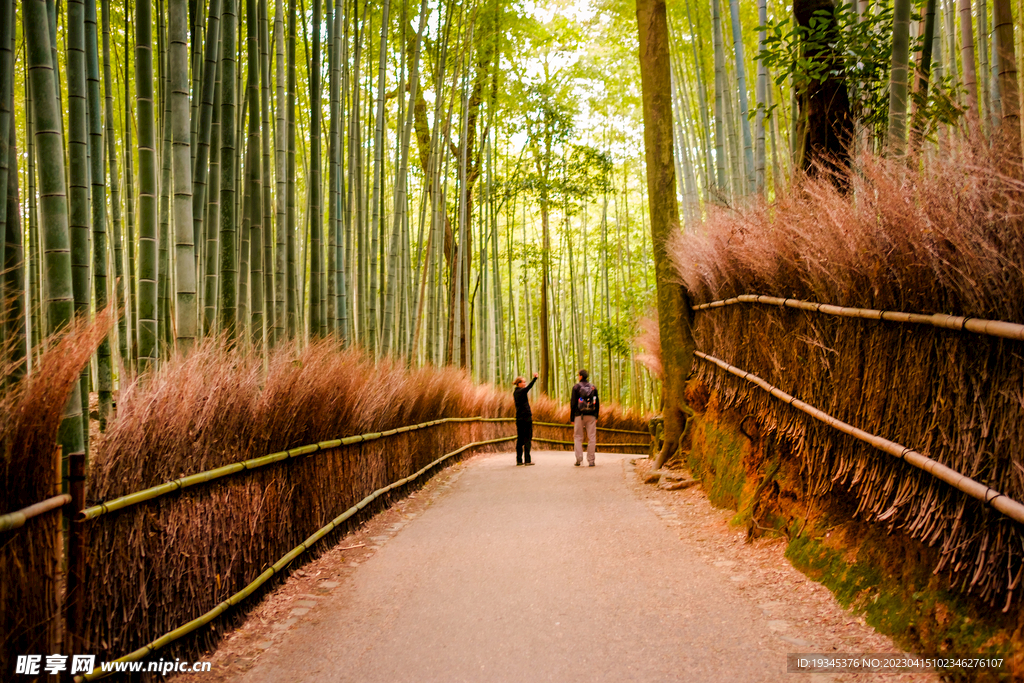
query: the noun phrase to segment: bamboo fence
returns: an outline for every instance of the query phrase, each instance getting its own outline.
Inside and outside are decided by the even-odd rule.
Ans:
[[[303,446],[242,461],[214,469],[193,474],[143,490],[124,495],[107,502],[97,504],[80,511],[77,516],[77,521],[84,521],[97,518],[102,515],[155,499],[185,488],[210,482],[223,477],[286,461],[292,458],[310,455],[335,448],[367,442],[443,424],[477,422],[513,422],[514,418],[487,418],[479,417],[445,418],[415,425],[404,426],[386,431],[346,437]]]
[[[162,648],[209,623],[231,608],[251,596],[263,585],[332,531],[350,519],[381,496],[416,480],[428,471],[447,460],[472,448],[494,445],[514,440],[515,435],[467,444],[436,459],[412,474],[374,491],[336,517],[329,523],[323,526],[278,560],[241,590],[235,593],[204,614],[173,630],[115,661],[120,662],[136,661]],[[98,667],[88,674],[75,677],[76,683],[103,678],[110,675]],[[509,420],[488,420],[496,423]],[[460,421],[470,421],[474,418],[468,418]]]
[[[1019,501],[1024,499],[1024,468],[1018,455],[1024,439],[1024,366],[1018,340],[1022,325],[956,316],[931,316],[835,306],[792,299],[746,295],[694,307],[712,314],[696,315],[694,328],[697,356],[709,361],[695,365],[694,379],[707,387],[719,410],[736,409],[757,420],[765,434],[776,432],[792,444],[808,502],[822,499],[836,487],[853,495],[856,515],[882,524],[939,549],[934,571],[945,571],[951,584],[1007,611],[1024,573],[1024,522]],[[924,323],[928,326],[890,325],[885,322]],[[876,447],[897,457],[878,458]],[[735,306],[747,302],[764,306]]]
[[[694,351],[694,355],[756,385],[776,398],[784,402],[839,431],[849,435],[916,467],[947,483],[951,486],[991,506],[1013,520],[1024,524],[1024,505],[985,485],[971,479],[912,449],[877,435],[870,434],[838,419],[781,390],[755,375],[700,351]]]
[[[91,651],[111,653],[130,651],[134,659],[174,643],[174,654],[193,653],[212,644],[227,625],[216,617],[262,589],[295,558],[330,531],[354,523],[353,514],[387,504],[389,496],[470,447],[489,450],[514,439],[513,417],[453,417],[312,444],[195,473],[93,505],[78,513],[76,525],[84,529],[89,555],[83,584],[89,612],[80,633]],[[213,621],[213,628],[199,630],[195,638],[180,638]],[[545,429],[566,430],[569,424],[550,423]],[[648,443],[623,444],[645,453]],[[300,532],[308,528],[320,529],[310,537]],[[153,633],[167,634],[153,641],[144,637]],[[219,593],[226,589],[232,593],[226,601]],[[198,486],[219,480],[219,487]],[[614,430],[647,435],[639,430]]]
[[[268,369],[260,358],[228,353],[213,343],[198,345],[189,355],[171,359],[157,372],[121,388],[117,416],[92,443],[87,480],[74,480],[67,503],[58,455],[44,468],[51,485],[12,499],[17,509],[0,519],[7,528],[0,565],[13,573],[0,593],[4,605],[34,605],[24,611],[5,610],[6,652],[60,651],[70,647],[107,661],[152,643],[154,635],[172,632],[188,621],[217,609],[227,595],[256,594],[271,587],[280,571],[252,586],[270,566],[285,567],[300,544],[316,555],[308,530],[352,526],[361,518],[343,515],[354,506],[370,515],[418,483],[409,476],[435,465],[439,453],[451,454],[470,442],[485,450],[498,448],[514,434],[511,393],[473,384],[462,372],[448,368],[409,370],[403,364],[375,361],[324,343],[300,349],[283,348],[271,355]],[[165,656],[194,656],[216,643],[222,633],[243,617],[242,610],[234,610],[184,638],[175,638]],[[537,395],[534,402],[538,438],[565,439],[568,406]],[[643,417],[611,405],[602,415],[603,431],[620,436],[644,425]],[[77,515],[65,553],[58,510]],[[66,594],[58,590],[61,563],[68,567]],[[39,562],[29,572],[24,558],[38,556]],[[85,461],[75,456],[76,473]],[[60,410],[51,421],[55,432]]]
[[[937,313],[933,314],[923,314],[839,306],[790,298],[783,298],[764,295],[743,294],[732,298],[692,306],[694,311],[703,311],[741,303],[758,303],[774,306],[785,307],[843,317],[922,324],[944,329],[970,332],[1015,340],[1024,341],[1024,325],[1002,321],[981,319]]]

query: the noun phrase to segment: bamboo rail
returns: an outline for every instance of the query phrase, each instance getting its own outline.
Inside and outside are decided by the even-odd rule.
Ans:
[[[759,377],[712,356],[695,350],[694,355],[758,386],[766,392],[818,420],[834,428],[890,454],[926,472],[959,490],[987,504],[1015,521],[1024,524],[1024,507],[1021,503],[942,464],[910,448],[852,426],[800,400],[770,384]]]
[[[974,318],[937,313],[932,315],[871,309],[853,308],[787,298],[748,294],[744,294],[732,298],[701,304],[691,308],[695,311],[709,310],[739,303],[757,303],[786,307],[844,317],[924,324],[939,328],[961,331],[966,331],[1020,341],[1024,341],[1024,325],[1010,322]]]
[[[234,594],[204,614],[176,629],[167,633],[146,645],[114,661],[127,662],[136,661],[209,623],[233,606],[248,598],[261,586],[296,558],[342,523],[356,514],[381,495],[415,480],[429,470],[444,461],[471,448],[515,440],[515,435],[485,441],[473,442],[440,457],[416,472],[385,487],[376,490],[317,531],[281,558],[240,591]],[[114,672],[105,672],[98,668],[83,676],[79,675],[74,678],[76,683],[104,678]],[[448,418],[467,420],[472,418]],[[500,417],[491,421],[502,421]]]
[[[29,519],[60,508],[72,502],[70,494],[61,494],[44,500],[16,511],[9,513],[0,516],[0,532],[22,527]]]
[[[512,422],[515,418],[495,418],[469,417],[467,418],[444,418],[420,424],[400,427],[394,429],[320,442],[234,463],[217,468],[189,475],[136,492],[131,493],[85,509],[78,513],[76,521],[85,521],[97,518],[105,514],[155,499],[179,490],[218,479],[226,476],[345,445],[351,445],[375,440],[430,427],[445,423],[478,421],[487,422]]]
[[[629,443],[598,443],[594,446],[598,448],[629,447],[642,448],[646,449],[650,447],[650,443],[645,444]],[[533,441],[548,443],[568,445],[574,445],[575,441],[565,441],[533,437]]]
[[[645,431],[631,430],[608,428],[598,426],[596,430],[601,431],[620,433],[637,434],[649,436],[649,432]],[[569,428],[573,428],[573,425],[568,423],[559,423],[533,422],[534,425]]]

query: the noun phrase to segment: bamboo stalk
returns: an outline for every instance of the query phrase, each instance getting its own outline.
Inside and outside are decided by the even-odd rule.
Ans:
[[[731,365],[719,359],[695,350],[694,355],[760,387],[767,392],[797,409],[826,424],[853,437],[888,453],[926,472],[959,490],[985,503],[1014,520],[1024,523],[1024,505],[991,488],[968,477],[910,448],[876,435],[868,433],[838,419],[794,397],[753,374]]]
[[[60,508],[71,502],[71,494],[60,494],[10,513],[0,515],[0,532],[20,528],[30,519]]]
[[[693,306],[693,311],[701,311],[741,303],[760,303],[809,311],[844,317],[923,324],[945,329],[971,332],[1004,338],[1024,341],[1024,325],[1010,322],[982,319],[937,313],[932,315],[892,311],[844,307],[814,302],[761,295],[744,294],[728,299]]]
[[[431,469],[443,462],[471,448],[512,441],[517,436],[510,436],[484,441],[474,442],[441,456],[413,474],[374,491],[326,525],[322,527],[276,562],[242,590],[234,594],[201,616],[166,634],[116,661],[121,662],[136,661],[165,646],[212,621],[218,616],[251,595],[263,584],[283,569],[292,561],[344,522],[355,515],[377,498],[418,478]],[[84,676],[76,676],[74,680],[78,683],[104,678],[109,673],[97,668]],[[437,422],[456,420],[463,421],[474,418],[448,418]]]
[[[77,522],[94,519],[106,514],[152,500],[185,488],[215,480],[226,476],[334,448],[386,438],[395,435],[448,423],[471,422],[513,422],[514,418],[453,417],[435,420],[419,424],[400,427],[385,431],[352,436],[316,443],[233,463],[213,469],[189,475],[95,505],[81,511],[76,518]],[[0,526],[0,532],[5,527]]]

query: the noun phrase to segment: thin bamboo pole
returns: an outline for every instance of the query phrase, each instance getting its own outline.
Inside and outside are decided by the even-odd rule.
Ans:
[[[827,304],[760,295],[745,294],[733,298],[701,304],[693,307],[694,311],[709,310],[739,303],[759,303],[823,313],[835,316],[909,323],[925,324],[939,328],[977,333],[1004,338],[1024,341],[1024,325],[1002,321],[990,320],[943,314],[923,314],[844,307]]]
[[[0,516],[0,532],[11,530],[22,527],[30,519],[60,508],[71,502],[71,494],[61,494],[44,500],[16,511],[9,513]]]
[[[702,352],[694,350],[694,355],[756,385],[777,398],[810,416],[840,431],[890,454],[926,472],[959,490],[983,502],[1018,522],[1024,523],[1024,507],[1021,503],[942,464],[914,450],[880,436],[863,431],[820,410],[775,387],[759,377]]]

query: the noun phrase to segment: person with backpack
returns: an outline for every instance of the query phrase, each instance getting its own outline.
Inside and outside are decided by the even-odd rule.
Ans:
[[[516,446],[516,466],[529,466],[533,465],[530,454],[532,441],[532,412],[527,394],[537,380],[538,373],[534,372],[532,380],[527,384],[523,377],[517,377],[514,381],[513,397],[516,410],[517,439]]]
[[[589,376],[587,369],[581,369],[578,374],[579,381],[572,389],[570,405],[570,422],[574,424],[575,466],[581,466],[583,459],[583,452],[582,447],[585,429],[587,442],[587,460],[590,467],[595,466],[595,458],[597,427],[597,422],[600,406],[597,388],[587,380]]]

